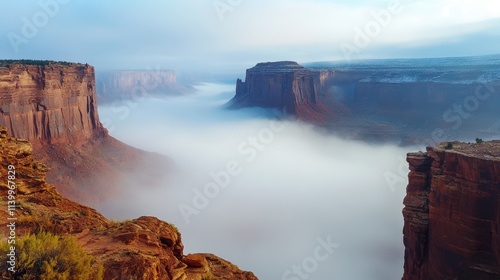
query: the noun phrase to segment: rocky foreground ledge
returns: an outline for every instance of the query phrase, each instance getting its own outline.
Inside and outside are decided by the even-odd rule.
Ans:
[[[408,154],[407,159],[410,167],[409,182],[404,203],[404,231],[405,259],[403,280],[454,279],[500,279],[500,141],[492,141],[477,144],[455,143],[444,143],[435,147],[428,147],[426,153],[421,152]]]
[[[141,217],[137,219],[118,223],[110,221],[93,209],[64,198],[53,186],[47,183],[45,178],[48,167],[34,160],[32,156],[32,146],[28,141],[9,137],[6,127],[0,127],[0,172],[1,176],[0,187],[0,208],[0,236],[5,237],[11,235],[8,218],[15,217],[15,234],[18,239],[29,233],[35,233],[42,229],[57,235],[74,235],[85,250],[104,266],[104,279],[182,280],[225,279],[257,280],[253,273],[243,271],[229,262],[211,254],[194,254],[184,255],[181,235],[173,225],[152,217]],[[15,193],[9,193],[8,170],[15,168]],[[7,270],[1,269],[0,274],[1,279],[11,279]],[[9,201],[14,201],[16,206],[9,208]],[[4,255],[1,262],[4,263]]]

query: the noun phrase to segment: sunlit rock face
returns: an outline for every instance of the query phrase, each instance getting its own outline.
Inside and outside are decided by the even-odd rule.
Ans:
[[[99,121],[95,91],[94,68],[88,65],[76,64],[61,64],[29,65],[15,63],[0,65],[0,124],[6,126],[14,136],[36,142],[52,143],[84,141],[94,136],[106,133]]]
[[[7,127],[8,132],[15,137],[29,140],[33,145],[35,158],[50,165],[52,169],[47,176],[50,183],[54,184],[63,195],[82,203],[97,207],[101,199],[112,196],[118,189],[120,180],[142,180],[128,175],[142,165],[149,174],[144,176],[161,179],[170,166],[169,160],[161,156],[139,150],[126,145],[110,136],[99,120],[96,95],[94,67],[86,64],[44,61],[0,61],[0,125]]]
[[[15,200],[18,206],[14,208],[16,223],[16,232],[18,236],[25,236],[29,233],[34,234],[41,230],[58,235],[74,235],[81,246],[100,263],[104,266],[104,279],[146,279],[150,280],[169,279],[189,279],[193,280],[208,279],[232,279],[253,280],[257,279],[253,273],[241,270],[235,265],[212,254],[193,254],[185,255],[180,233],[175,226],[154,217],[141,217],[137,219],[120,222],[113,222],[108,220],[95,210],[65,198],[45,179],[49,167],[35,160],[32,155],[33,147],[28,141],[11,137],[4,126],[0,126],[0,175],[15,171]],[[10,230],[7,226],[11,217],[8,211],[0,211],[0,235],[9,236]],[[5,198],[11,189],[6,184],[0,183],[0,192]],[[1,279],[11,279],[11,273],[7,269],[0,271]]]

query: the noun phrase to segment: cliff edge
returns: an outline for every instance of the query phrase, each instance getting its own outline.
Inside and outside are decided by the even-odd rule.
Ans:
[[[428,147],[426,153],[411,153],[406,157],[410,167],[409,182],[403,208],[405,257],[403,280],[452,279],[500,279],[500,140],[476,144],[469,144],[456,142],[452,145],[445,143],[435,147]]]
[[[1,179],[0,183],[1,205],[6,211],[0,211],[0,236],[13,236],[18,239],[29,233],[37,233],[41,230],[50,232],[57,235],[74,235],[82,247],[104,265],[104,279],[185,280],[220,279],[229,279],[254,280],[258,279],[251,273],[243,271],[229,262],[211,254],[194,254],[184,255],[181,235],[175,226],[153,217],[142,217],[130,221],[118,222],[109,221],[93,209],[64,198],[53,186],[47,183],[45,177],[48,167],[32,158],[32,145],[27,141],[10,137],[6,128],[0,126],[0,169]],[[11,279],[9,270],[1,269],[0,276],[4,279]],[[15,219],[13,228],[12,221],[7,218]]]
[[[97,110],[97,98],[95,86],[95,72],[92,66],[85,64],[63,62],[23,60],[13,61],[0,61],[0,125],[6,126],[10,134],[17,138],[26,139],[33,143],[35,158],[51,166],[47,179],[66,197],[91,206],[97,207],[102,199],[112,196],[118,186],[143,180],[160,181],[170,167],[170,161],[162,156],[133,148],[111,137],[100,122]]]
[[[41,142],[50,144],[64,142],[80,142],[95,136],[107,134],[99,121],[95,92],[94,67],[82,64],[41,61],[34,62],[16,61],[1,61],[0,66],[0,123],[8,128],[11,133],[17,137],[32,141],[37,144]]]

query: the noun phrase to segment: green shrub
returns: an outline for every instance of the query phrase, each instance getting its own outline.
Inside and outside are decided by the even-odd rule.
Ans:
[[[451,142],[447,142],[446,147],[445,145],[445,149],[452,149],[453,147],[453,143]]]
[[[103,266],[96,263],[95,259],[89,255],[78,245],[75,237],[71,236],[59,236],[44,232],[19,238],[15,244],[17,257],[16,264],[16,270],[14,273],[7,271],[0,272],[0,277],[7,277],[7,279],[26,280],[85,280],[94,279],[99,280],[103,279]],[[3,240],[0,244],[0,253],[4,256],[9,252],[10,244]]]
[[[476,143],[479,144],[483,143],[483,140],[480,138],[476,138]]]

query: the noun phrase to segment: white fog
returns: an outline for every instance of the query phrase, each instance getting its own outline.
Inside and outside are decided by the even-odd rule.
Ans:
[[[100,209],[108,218],[129,219],[144,215],[154,216],[176,225],[182,233],[186,253],[209,252],[231,261],[243,269],[252,271],[261,279],[398,279],[402,276],[404,247],[402,241],[403,218],[401,213],[408,172],[404,159],[407,152],[414,151],[419,147],[399,147],[387,145],[372,145],[360,142],[343,140],[304,123],[278,119],[272,111],[261,109],[227,110],[222,107],[234,94],[234,85],[204,84],[193,94],[179,97],[151,98],[142,97],[129,102],[99,107],[100,117],[112,136],[132,146],[166,155],[173,160],[175,167],[168,171],[170,180],[159,187],[151,187],[146,184],[123,185],[124,190],[113,200],[103,202]]]

